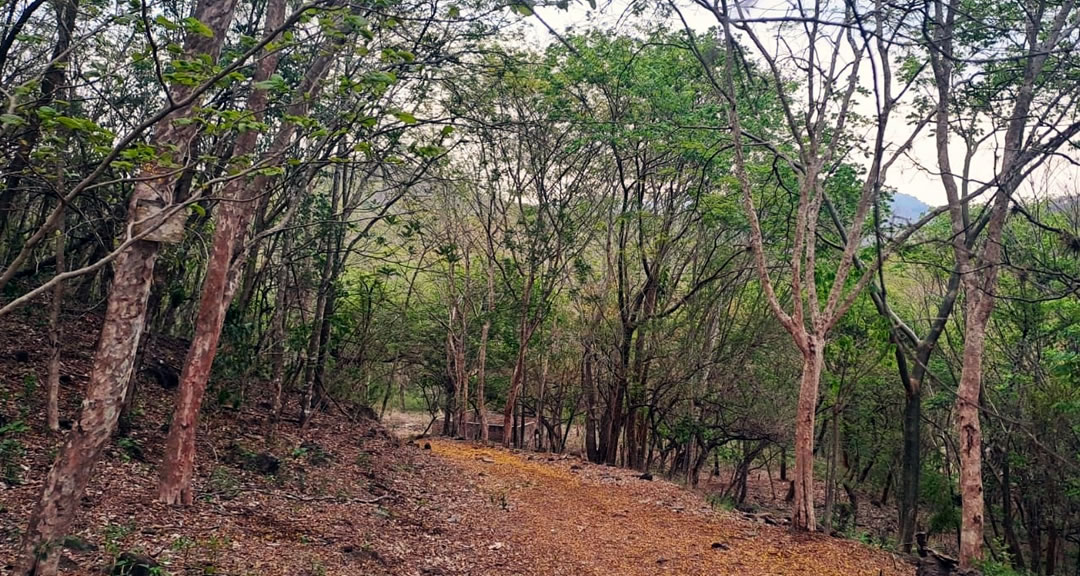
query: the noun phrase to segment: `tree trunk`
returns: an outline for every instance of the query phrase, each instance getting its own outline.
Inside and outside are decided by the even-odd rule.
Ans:
[[[60,553],[60,544],[77,511],[80,499],[91,477],[92,469],[115,428],[143,323],[157,245],[140,240],[118,256],[114,265],[115,274],[103,326],[79,420],[70,432],[45,480],[40,498],[34,508],[22,545],[16,575],[55,575]]]
[[[982,557],[984,522],[984,498],[981,474],[982,468],[981,428],[979,414],[979,403],[981,383],[981,365],[984,348],[985,328],[969,317],[969,323],[965,333],[965,341],[961,379],[958,387],[955,410],[957,431],[959,438],[960,476],[960,486],[962,505],[962,519],[960,537],[960,557],[963,569],[971,569]]]
[[[909,553],[914,543],[918,513],[919,485],[921,470],[921,382],[911,379],[910,386],[906,389],[903,430],[903,443],[899,513],[899,541],[902,552]]]
[[[467,434],[466,423],[469,399],[468,376],[466,363],[467,321],[465,311],[469,306],[466,301],[470,276],[470,255],[466,244],[464,251],[461,297],[456,296],[458,288],[455,280],[454,263],[450,262],[449,285],[449,292],[452,303],[448,329],[448,340],[452,354],[451,363],[448,367],[451,377],[454,382],[456,397],[452,428],[452,434],[462,438]]]
[[[598,420],[596,416],[597,402],[597,391],[593,373],[591,349],[587,346],[583,354],[581,371],[582,387],[584,391],[586,407],[585,416],[585,450],[588,461],[599,464],[602,460],[597,442],[597,434]]]
[[[839,432],[839,422],[840,416],[839,397],[834,402],[830,424],[830,441],[827,470],[824,517],[825,534],[831,534],[834,526],[834,515],[837,486],[838,457],[840,445]]]
[[[528,326],[529,306],[534,279],[531,270],[522,291],[522,299],[520,308],[519,329],[519,347],[504,410],[503,422],[504,426],[503,445],[509,448],[513,435],[512,423],[515,403],[525,384],[526,357],[531,331]]]
[[[477,438],[485,443],[489,440],[485,396],[487,357],[487,350],[492,317],[495,312],[494,267],[493,257],[489,254],[485,268],[487,279],[487,292],[485,316],[481,331],[481,336],[478,354],[478,367],[477,384],[475,392],[476,398],[476,406]]]
[[[1059,543],[1059,532],[1056,523],[1051,520],[1048,525],[1047,545],[1045,567],[1045,574],[1048,576],[1055,576],[1057,569],[1057,551]]]
[[[279,268],[276,283],[274,309],[271,322],[271,355],[272,359],[271,388],[272,397],[270,414],[268,420],[267,440],[270,444],[275,437],[284,402],[285,347],[289,300],[288,296],[289,274],[288,258],[292,250],[292,231],[284,231],[281,239]]]
[[[633,350],[633,381],[630,387],[626,434],[627,442],[627,466],[644,472],[647,465],[645,457],[648,428],[646,424],[647,413],[648,377],[651,362],[648,357],[647,343],[648,325],[638,325],[635,321],[636,333]],[[659,287],[657,282],[650,280],[644,288],[644,295],[641,310],[641,317],[645,319],[651,318],[655,311]]]
[[[446,397],[444,411],[443,435],[452,437],[455,433],[454,426],[457,414],[457,403],[460,399],[460,388],[457,381],[456,372],[456,364],[455,337],[453,327],[455,321],[454,312],[452,304],[450,313],[445,342],[446,370]]]
[[[315,309],[308,341],[304,356],[304,394],[301,409],[301,427],[306,428],[318,403],[316,398],[319,391],[316,385],[321,379],[322,364],[325,360],[325,348],[329,334],[329,314],[332,314],[332,301],[337,268],[333,254],[336,243],[329,232],[324,234],[321,249],[325,259],[320,275],[320,281],[315,302]],[[330,205],[331,214],[337,214],[339,209],[339,199],[345,181],[340,167],[333,172]]]
[[[321,275],[323,279],[316,295],[315,308],[307,344],[304,352],[303,367],[303,396],[301,404],[300,419],[302,428],[306,426],[316,406],[315,374],[314,370],[319,353],[323,320],[326,307],[329,274],[331,266],[330,259],[327,258]]]
[[[624,417],[623,412],[629,393],[630,358],[634,328],[628,319],[623,319],[622,338],[619,343],[619,362],[616,366],[614,377],[615,392],[609,399],[610,403],[607,414],[608,420],[605,424],[604,430],[606,437],[604,444],[606,448],[605,463],[609,465],[615,465],[618,453],[618,446]]]
[[[338,275],[335,268],[329,283],[319,331],[318,347],[315,357],[315,364],[313,370],[313,381],[312,388],[320,402],[324,402],[329,399],[325,379],[327,359],[332,356],[336,358],[336,352],[331,352],[332,321],[336,308],[336,287]]]
[[[244,179],[238,178],[226,184],[215,228],[195,326],[195,332],[182,370],[178,395],[170,426],[159,474],[159,500],[170,505],[192,505],[194,495],[191,486],[196,449],[195,436],[200,407],[218,346],[229,300],[226,296],[229,279],[229,271],[237,238],[242,238],[242,228],[247,220],[243,213],[250,210],[250,202],[244,202]],[[264,29],[266,36],[272,35],[285,21],[285,4],[283,0],[272,0],[267,6]],[[262,120],[268,97],[267,90],[254,88],[248,98],[247,109],[257,122]],[[256,86],[270,78],[277,64],[277,52],[272,52],[259,61],[253,80]],[[239,134],[233,156],[246,157],[254,151],[259,131],[249,130]]]
[[[1002,461],[1001,492],[1004,530],[1007,548],[1011,558],[1012,565],[1020,571],[1024,571],[1025,563],[1021,546],[1015,530],[1015,519],[1013,513],[1011,486],[1011,467],[1009,461],[1009,454],[1007,448],[1002,453]]]
[[[547,389],[547,383],[550,352],[545,350],[541,363],[541,371],[538,383],[538,388],[536,406],[536,425],[535,430],[540,433],[536,435],[535,449],[539,451],[545,451],[544,437],[543,432],[546,424],[544,416],[544,406]]]
[[[525,366],[525,349],[522,345],[519,350],[516,358],[503,416],[503,435],[502,442],[505,447],[510,447],[514,434],[514,425],[516,421],[514,417],[515,408],[519,391],[523,386]]]
[[[792,524],[793,528],[800,530],[815,531],[817,526],[813,500],[814,496],[813,483],[814,423],[820,377],[823,363],[824,341],[817,336],[811,335],[807,337],[808,351],[804,355],[797,414],[795,445],[796,458],[794,474],[795,485]]]
[[[157,243],[139,240],[119,254],[113,263],[113,278],[104,321],[79,419],[68,435],[43,484],[40,498],[35,505],[21,545],[15,573],[20,576],[50,576],[56,573],[60,555],[60,544],[77,512],[79,501],[90,479],[92,470],[117,424],[124,392],[130,375],[140,335],[145,323],[146,309],[158,247]],[[195,8],[195,18],[210,29],[211,35],[188,34],[185,41],[185,56],[196,59],[206,54],[215,62],[235,10],[236,0],[201,0]],[[128,209],[127,230],[135,225],[137,203],[148,200],[170,205],[176,176],[166,161],[150,162],[141,169]],[[174,149],[181,158],[196,133],[196,125],[176,122],[191,115],[192,105],[173,111],[162,120],[151,139],[151,145],[167,158]],[[174,102],[191,96],[192,86],[176,85],[171,87]]]
[[[1027,526],[1029,550],[1030,560],[1031,558],[1030,572],[1034,574],[1041,574],[1042,548],[1042,538],[1041,529],[1043,520],[1041,510],[1040,501],[1037,496],[1032,495],[1030,501]]]
[[[60,430],[59,421],[59,394],[61,363],[61,339],[60,316],[64,294],[64,282],[58,282],[54,288],[50,308],[48,337],[49,335],[50,352],[48,364],[47,389],[47,423],[49,430],[56,432]],[[61,222],[55,241],[55,257],[56,275],[62,274],[65,270],[65,230]]]
[[[56,12],[57,40],[53,47],[51,62],[41,79],[41,87],[40,96],[34,106],[39,109],[52,104],[63,87],[68,63],[70,59],[70,46],[72,41],[78,8],[78,0],[60,0],[54,4]],[[16,150],[5,172],[4,185],[0,191],[0,241],[3,241],[14,198],[20,188],[23,171],[29,167],[32,154],[41,134],[41,117],[36,114],[30,114],[27,130],[18,136]]]

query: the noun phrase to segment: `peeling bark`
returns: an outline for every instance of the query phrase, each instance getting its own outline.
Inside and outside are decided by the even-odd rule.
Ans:
[[[824,341],[816,338],[810,342],[810,355],[804,358],[797,413],[795,444],[796,459],[794,473],[794,496],[792,524],[794,528],[811,531],[816,529],[816,519],[814,507],[813,472],[813,453],[815,412],[817,401],[821,370],[823,365]]]
[[[225,298],[230,264],[236,240],[243,235],[239,231],[245,222],[244,212],[250,212],[250,203],[243,202],[244,180],[239,178],[230,181],[225,187],[215,229],[192,340],[181,375],[179,391],[166,442],[164,459],[160,467],[159,500],[169,505],[191,505],[194,496],[191,486],[196,448],[195,435],[199,410],[216,353],[229,300]],[[272,0],[267,6],[265,21],[265,35],[272,35],[284,24],[285,4],[283,0]],[[268,99],[267,91],[255,87],[248,98],[247,109],[256,121],[261,121]],[[254,129],[239,134],[234,150],[234,157],[245,157],[254,151],[258,134]],[[277,52],[270,52],[260,60],[253,78],[256,85],[270,77],[277,65]]]
[[[80,499],[91,477],[92,470],[116,426],[146,315],[148,299],[158,247],[156,243],[140,240],[118,255],[113,264],[114,275],[101,334],[95,354],[81,412],[44,481],[40,498],[35,505],[21,547],[14,574],[43,576],[55,574],[60,556],[60,544],[77,512]],[[203,0],[196,6],[195,17],[212,31],[212,35],[189,34],[185,42],[185,54],[192,59],[206,54],[215,62],[236,6],[235,0],[214,1]],[[165,159],[143,165],[128,208],[128,230],[134,223],[136,203],[141,200],[156,200],[171,205],[175,178]],[[174,149],[181,158],[197,130],[196,124],[175,122],[191,115],[191,106],[172,111],[157,127],[150,143],[166,158]],[[192,86],[171,86],[173,100],[181,100],[192,94]]]

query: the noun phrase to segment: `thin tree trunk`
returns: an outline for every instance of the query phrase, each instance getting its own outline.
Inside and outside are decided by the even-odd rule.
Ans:
[[[1006,542],[1013,566],[1019,570],[1024,571],[1025,563],[1021,546],[1015,531],[1015,520],[1013,512],[1011,485],[1011,467],[1009,461],[1009,455],[1006,443],[1006,450],[1002,451],[1001,495],[1002,499],[1003,521]]]
[[[477,438],[485,443],[489,440],[485,396],[487,357],[487,350],[492,317],[495,312],[494,267],[493,256],[489,253],[486,265],[487,287],[485,318],[481,331],[480,347],[478,353],[478,369],[476,393],[476,411],[478,431]]]
[[[321,275],[323,279],[320,284],[316,297],[315,308],[307,344],[303,356],[303,379],[304,391],[302,401],[300,417],[301,427],[305,428],[316,406],[315,373],[315,366],[319,353],[323,322],[326,309],[328,282],[332,265],[329,258],[327,258]]]
[[[451,319],[450,336],[453,340],[454,363],[453,367],[457,398],[457,402],[454,426],[458,437],[463,437],[467,434],[466,421],[468,410],[469,397],[468,376],[466,362],[466,348],[468,329],[468,325],[465,312],[468,308],[468,294],[470,275],[470,255],[467,242],[464,247],[461,298],[454,298],[454,305],[455,313]],[[458,289],[451,275],[451,295]],[[458,326],[453,326],[455,318]]]
[[[289,276],[288,258],[292,250],[292,231],[284,231],[281,240],[280,253],[281,259],[276,281],[274,310],[271,322],[271,355],[272,359],[271,388],[272,399],[268,425],[267,438],[269,444],[275,438],[284,403],[285,347],[289,300],[288,296]]]
[[[585,416],[585,449],[588,460],[594,463],[602,463],[602,458],[597,442],[597,436],[598,420],[596,416],[597,402],[597,391],[593,371],[591,344],[587,344],[582,358],[581,371],[582,387],[585,394],[586,409]]]
[[[834,526],[834,513],[837,488],[838,455],[840,446],[839,433],[840,406],[838,397],[834,403],[830,425],[830,440],[826,484],[826,497],[824,515],[825,534],[831,534]]]
[[[61,363],[61,339],[60,316],[64,294],[64,283],[59,281],[54,288],[50,307],[48,332],[50,347],[47,382],[47,424],[49,429],[54,432],[59,431],[59,394]],[[55,241],[55,258],[56,274],[61,274],[66,270],[65,261],[65,229],[61,223]]]
[[[1029,549],[1029,553],[1031,560],[1030,572],[1034,574],[1041,574],[1042,550],[1042,536],[1041,532],[1042,520],[1042,516],[1040,502],[1037,496],[1032,495],[1028,509],[1028,521],[1027,526]]]
[[[524,357],[525,351],[524,346],[520,347],[516,358],[503,416],[503,430],[504,432],[502,442],[505,448],[510,446],[514,435],[514,415],[518,392],[522,384],[524,378],[525,362]]]
[[[535,445],[535,449],[539,451],[545,451],[543,430],[545,430],[544,407],[546,393],[549,364],[550,350],[545,350],[544,355],[541,361],[541,371],[538,386],[536,408],[536,432],[538,432]]]
[[[503,446],[509,447],[513,436],[512,423],[515,404],[524,386],[526,366],[526,357],[528,346],[528,341],[531,336],[531,331],[528,326],[529,306],[533,283],[532,271],[530,271],[522,291],[522,300],[520,308],[519,329],[519,345],[506,402],[503,419],[504,429]],[[525,413],[521,413],[522,419]]]
[[[1055,576],[1057,569],[1057,560],[1059,541],[1059,533],[1057,525],[1052,519],[1048,525],[1047,545],[1045,567],[1045,574],[1048,576]]]
[[[216,353],[229,300],[226,296],[230,266],[236,241],[242,236],[241,229],[246,221],[244,211],[250,211],[250,203],[244,202],[244,182],[235,178],[226,185],[215,228],[195,325],[195,332],[182,370],[178,395],[166,442],[165,453],[159,472],[159,500],[170,505],[191,505],[194,497],[191,482],[194,471],[196,427],[202,400]],[[285,17],[285,0],[271,0],[267,7],[263,34],[270,36],[283,25]],[[257,122],[262,120],[268,97],[267,90],[254,88],[248,99],[247,108]],[[270,52],[259,62],[253,80],[255,86],[269,79],[277,64],[277,52]],[[234,156],[245,157],[254,151],[259,131],[250,130],[240,134],[234,149]]]

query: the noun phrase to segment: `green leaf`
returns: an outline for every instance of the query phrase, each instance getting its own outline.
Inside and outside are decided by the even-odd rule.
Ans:
[[[395,112],[394,115],[399,120],[405,124],[412,125],[417,123],[417,118],[413,114],[403,111]]]
[[[176,23],[163,16],[159,16],[155,19],[155,23],[170,31],[176,31],[179,27]]]
[[[189,205],[189,209],[194,213],[201,217],[206,217],[206,211],[204,207],[197,203],[193,203]]]
[[[261,90],[283,92],[288,91],[289,87],[288,84],[282,76],[278,74],[274,74],[267,80],[254,83],[254,88]]]
[[[0,114],[0,124],[7,126],[16,126],[20,125],[25,124],[25,120],[21,117],[17,115],[11,114]]]
[[[86,119],[75,118],[64,116],[58,116],[54,119],[64,127],[72,131],[90,131],[95,127],[94,123]]]
[[[213,30],[197,19],[193,17],[188,17],[183,20],[185,30],[189,33],[199,34],[200,35],[207,38],[213,38],[214,34]]]

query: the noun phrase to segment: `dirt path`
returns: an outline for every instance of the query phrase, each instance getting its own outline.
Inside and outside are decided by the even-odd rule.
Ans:
[[[432,454],[461,470],[476,488],[485,493],[501,512],[490,518],[497,539],[488,545],[488,550],[503,551],[514,558],[514,569],[528,568],[533,574],[550,575],[726,574],[757,575],[910,575],[915,571],[885,551],[872,549],[854,542],[815,535],[795,535],[786,529],[754,524],[734,515],[713,511],[699,497],[667,482],[640,480],[627,471],[580,463],[576,460],[513,452],[433,439]]]

